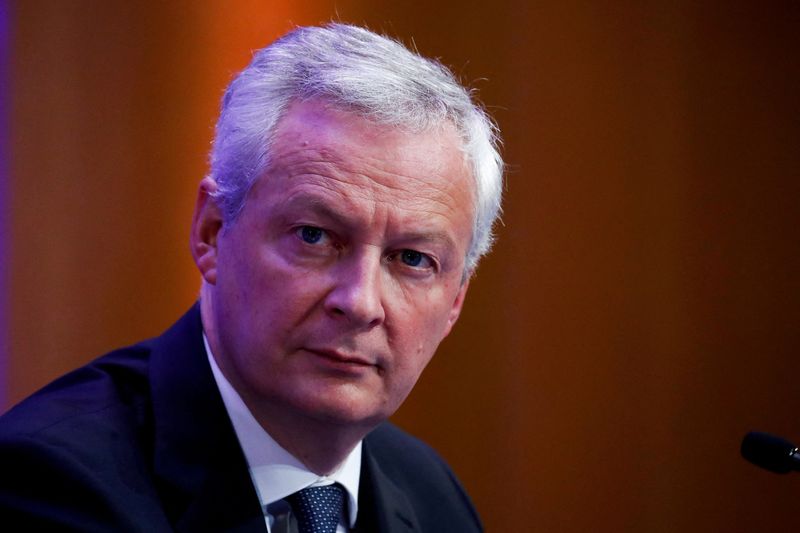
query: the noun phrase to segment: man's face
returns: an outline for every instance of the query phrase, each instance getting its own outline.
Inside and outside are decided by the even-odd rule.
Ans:
[[[418,134],[403,133],[311,101],[293,105],[279,124],[272,149],[273,159],[267,171],[254,185],[237,220],[223,225],[216,238],[213,275],[203,274],[210,285],[219,344],[216,355],[224,372],[257,415],[279,409],[329,423],[375,425],[392,414],[407,396],[442,339],[448,334],[460,311],[468,283],[463,281],[465,256],[471,239],[474,188],[453,128]]]

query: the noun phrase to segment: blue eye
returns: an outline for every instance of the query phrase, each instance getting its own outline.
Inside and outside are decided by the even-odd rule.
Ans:
[[[311,226],[303,226],[298,231],[299,235],[304,242],[311,244],[315,244],[319,242],[322,238],[324,234],[323,230],[319,228]]]
[[[424,259],[426,259],[426,256],[420,252],[412,250],[403,250],[400,255],[401,261],[405,264],[409,266],[416,267],[420,266]]]

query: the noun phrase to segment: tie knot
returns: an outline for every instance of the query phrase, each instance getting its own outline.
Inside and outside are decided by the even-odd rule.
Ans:
[[[300,533],[335,533],[341,517],[344,501],[344,492],[339,483],[325,486],[306,488],[291,495],[287,498],[297,518]]]

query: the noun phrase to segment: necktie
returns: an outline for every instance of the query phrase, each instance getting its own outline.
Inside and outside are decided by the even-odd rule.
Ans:
[[[344,492],[342,487],[337,484],[318,487],[311,487],[298,491],[287,498],[293,510],[298,522],[299,533],[335,533],[342,512],[344,501]]]

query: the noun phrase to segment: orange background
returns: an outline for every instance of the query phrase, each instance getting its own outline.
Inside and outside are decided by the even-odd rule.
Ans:
[[[297,24],[312,24],[336,18],[389,32],[448,64],[465,80],[474,84],[502,127],[509,170],[504,220],[496,250],[480,267],[458,325],[395,420],[435,446],[454,467],[472,495],[489,530],[566,532],[785,531],[800,526],[800,476],[774,476],[745,463],[738,455],[739,438],[750,428],[769,430],[800,442],[798,355],[800,351],[800,54],[800,5],[795,2],[697,1],[538,2],[404,1],[23,1],[11,4],[10,173],[8,180],[8,263],[6,408],[58,375],[114,347],[160,333],[195,300],[200,281],[188,253],[187,234],[196,185],[204,173],[219,98],[230,77],[248,62],[250,53]]]

